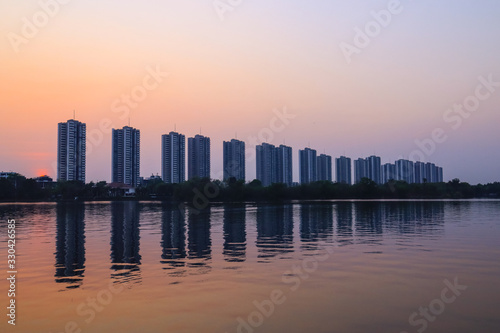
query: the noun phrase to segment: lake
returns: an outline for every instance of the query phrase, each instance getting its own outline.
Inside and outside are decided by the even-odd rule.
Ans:
[[[119,202],[0,204],[1,302],[3,310],[1,332],[222,332],[360,332],[408,332],[500,332],[500,200],[472,200],[468,201],[349,201],[214,205],[204,211],[195,211],[159,202]],[[7,219],[16,219],[16,327],[8,324],[7,227]]]

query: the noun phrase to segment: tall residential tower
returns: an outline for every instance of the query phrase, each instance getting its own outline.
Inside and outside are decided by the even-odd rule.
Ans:
[[[121,129],[112,129],[112,181],[114,182],[123,183],[135,187],[139,185],[140,181],[140,130],[127,126],[126,126]]]
[[[317,180],[320,181],[332,181],[332,160],[331,156],[323,154],[317,156]]]
[[[336,158],[336,181],[339,183],[351,184],[352,182],[351,171],[351,159],[347,157],[343,156],[339,157],[341,158]]]
[[[245,180],[245,142],[235,139],[230,140],[232,141],[223,141],[223,179],[227,180],[233,177],[237,180]]]
[[[75,120],[69,120],[65,123],[58,123],[58,150],[57,173],[57,179],[65,181],[80,181],[85,182],[86,169],[86,124]]]
[[[194,137],[188,139],[188,178],[191,179],[198,177],[199,178],[210,178],[210,138],[201,135],[197,135]]]
[[[317,180],[317,154],[316,150],[308,148],[303,149],[305,150],[299,150],[299,171],[300,183],[305,184],[313,182]]]
[[[171,133],[162,135],[162,153],[161,157],[162,163],[162,180],[167,183],[181,183],[185,181],[185,136],[176,132],[169,132]]]

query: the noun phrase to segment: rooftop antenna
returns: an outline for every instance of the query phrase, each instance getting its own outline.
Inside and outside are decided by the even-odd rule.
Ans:
[[[200,127],[200,136],[202,132],[201,126]]]
[[[176,131],[176,123],[174,123],[174,131]]]
[[[76,112],[74,109],[73,114],[73,120],[76,120]]]
[[[130,128],[130,116],[128,119],[128,125]]]
[[[239,138],[237,136],[237,132],[235,132],[235,139]]]

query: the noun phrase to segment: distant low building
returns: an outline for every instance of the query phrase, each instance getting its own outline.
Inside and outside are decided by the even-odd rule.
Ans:
[[[44,176],[36,177],[35,180],[40,187],[40,188],[45,189],[49,189],[53,188],[55,183],[52,178],[46,175],[42,175]]]
[[[135,195],[135,188],[130,185],[129,185],[122,183],[114,182],[107,185],[109,189],[109,193],[111,197],[134,197]]]
[[[162,181],[162,177],[157,174],[158,175],[150,174],[152,175],[148,178],[140,177],[141,179],[141,186],[145,187],[149,185],[148,184],[157,182],[161,182]]]
[[[18,175],[17,173],[13,172],[0,172],[0,179],[4,178],[5,179],[10,178],[8,177]]]

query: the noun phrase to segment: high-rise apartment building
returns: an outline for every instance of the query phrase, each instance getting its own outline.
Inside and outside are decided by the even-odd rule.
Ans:
[[[332,160],[331,156],[324,154],[320,154],[322,155],[317,156],[317,177],[316,177],[318,181],[332,181]]]
[[[179,184],[185,181],[185,136],[173,131],[168,134],[162,135],[162,153],[161,157],[162,161],[162,180],[167,183]]]
[[[341,158],[336,158],[336,181],[339,183],[351,184],[352,182],[351,171],[351,159],[347,157],[343,156],[339,157]]]
[[[408,160],[400,159],[395,162],[396,172],[396,180],[408,182],[406,183],[414,183],[415,181],[415,175],[414,170],[415,172],[414,164],[413,162]]]
[[[273,144],[264,143],[256,146],[256,178],[261,181],[263,186],[268,186],[273,183],[277,183],[277,154],[276,148]]]
[[[210,178],[210,138],[200,135],[195,135],[197,136],[188,139],[188,178],[191,179],[198,177],[199,178]]]
[[[245,180],[245,142],[235,139],[230,140],[232,141],[223,141],[223,179],[226,180],[233,177],[237,180]]]
[[[112,181],[125,184],[136,187],[140,182],[140,130],[127,126],[126,126],[121,129],[112,129]]]
[[[288,146],[284,145],[280,145],[280,146],[276,148],[276,156],[277,154],[276,160],[277,164],[276,169],[277,182],[285,184],[288,186],[292,186],[293,180],[292,155],[292,148]]]
[[[377,156],[371,156],[366,159],[367,163],[368,173],[368,178],[369,178],[378,184],[382,183],[381,182],[381,158]]]
[[[390,181],[391,180],[396,180],[397,177],[396,172],[396,168],[395,164],[389,163],[387,163],[382,166],[381,175],[381,183],[384,184]]]
[[[354,169],[355,183],[359,183],[360,182],[362,178],[368,178],[368,170],[367,162],[365,159],[359,158],[358,159],[354,161]]]
[[[256,175],[258,180],[260,180],[263,186],[268,186],[274,183],[282,183],[291,186],[293,181],[292,178],[293,174],[292,163],[292,148],[285,145],[280,145],[278,148],[271,144],[264,143],[256,146]]]
[[[85,182],[86,169],[86,124],[75,120],[68,120],[67,122],[58,124],[58,149],[57,172],[57,179],[67,181],[80,181]]]
[[[316,150],[308,148],[303,149],[305,150],[299,150],[299,176],[301,184],[307,184],[313,182],[317,180],[317,154]]]
[[[377,156],[371,156],[364,159],[360,158],[354,161],[355,177],[355,183],[359,183],[362,178],[366,178],[370,179],[380,185],[382,179],[381,174],[381,158]]]

